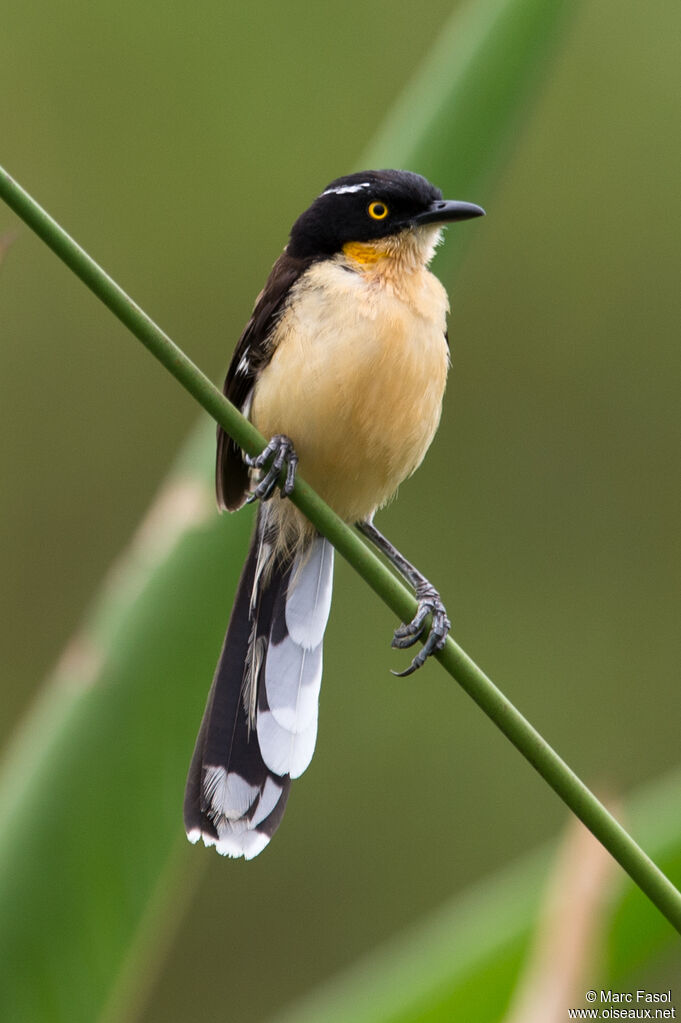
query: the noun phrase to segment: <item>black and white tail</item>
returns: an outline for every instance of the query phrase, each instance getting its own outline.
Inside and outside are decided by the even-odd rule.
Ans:
[[[190,841],[214,845],[220,854],[251,859],[263,850],[281,821],[292,780],[303,774],[313,756],[317,731],[318,701],[322,672],[322,643],[331,603],[334,548],[322,537],[315,538],[296,554],[273,554],[273,537],[267,533],[267,506],[261,506],[250,551],[242,573],[230,622],[208,699],[188,775],[184,807],[185,828]]]

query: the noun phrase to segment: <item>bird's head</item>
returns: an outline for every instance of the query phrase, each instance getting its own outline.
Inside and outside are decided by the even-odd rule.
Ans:
[[[420,175],[402,170],[380,170],[355,173],[332,181],[294,223],[287,249],[290,255],[299,258],[326,258],[342,252],[363,262],[361,253],[376,255],[396,253],[406,246],[423,252],[422,262],[427,263],[431,257],[442,227],[451,222],[484,215],[484,209],[471,203],[443,199],[441,191]]]

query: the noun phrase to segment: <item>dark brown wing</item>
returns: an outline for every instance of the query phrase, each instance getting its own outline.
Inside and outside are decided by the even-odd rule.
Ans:
[[[274,328],[283,310],[292,286],[311,264],[313,259],[294,259],[285,250],[275,264],[263,290],[257,298],[253,313],[238,342],[228,370],[223,389],[225,396],[243,412],[247,410],[257,378],[270,359],[274,350],[271,339]],[[221,509],[235,510],[243,504],[248,492],[248,468],[243,460],[241,450],[229,436],[218,425],[217,434],[216,489],[218,505]]]

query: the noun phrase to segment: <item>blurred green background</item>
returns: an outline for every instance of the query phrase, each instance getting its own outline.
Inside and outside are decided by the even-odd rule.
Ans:
[[[680,572],[679,254],[681,154],[680,6],[671,0],[646,6],[605,0],[576,7],[490,194],[453,196],[483,204],[489,215],[471,228],[469,254],[450,287],[453,366],[442,427],[425,464],[378,523],[441,588],[459,641],[588,782],[620,794],[679,763]],[[451,2],[318,4],[144,3],[50,5],[41,0],[4,9],[0,67],[2,162],[217,382],[221,379],[235,342],[294,218],[331,178],[350,172],[452,9]],[[388,672],[403,662],[389,647],[392,617],[341,563],[327,640],[318,750],[309,773],[296,783],[283,826],[268,851],[253,863],[229,862],[198,848],[188,856],[198,889],[140,1017],[145,1021],[261,1019],[459,891],[555,833],[566,818],[560,802],[436,665],[415,679],[395,680]],[[0,739],[6,742],[68,639],[108,567],[129,538],[197,417],[194,403],[29,231],[21,228],[0,269],[2,656]],[[196,719],[186,723],[187,764],[210,678],[210,668],[196,686]],[[227,611],[219,608],[209,623],[217,656]],[[0,206],[0,235],[18,222]],[[678,976],[679,955],[658,977]],[[108,817],[91,826],[116,829]]]

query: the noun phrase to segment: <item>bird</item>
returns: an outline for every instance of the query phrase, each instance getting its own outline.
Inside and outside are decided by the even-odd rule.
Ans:
[[[229,857],[252,859],[266,847],[282,819],[292,782],[309,766],[316,744],[323,638],[331,606],[334,550],[289,499],[298,471],[332,508],[375,546],[413,588],[418,602],[415,618],[394,631],[393,646],[407,649],[421,637],[425,643],[401,675],[411,674],[444,645],[451,624],[437,589],[376,528],[373,517],[421,463],[439,424],[449,361],[446,290],[428,268],[446,225],[485,214],[480,205],[443,199],[441,191],[420,174],[404,170],[368,170],[342,176],[328,184],[293,224],[286,247],[275,263],[231,358],[223,392],[269,441],[260,456],[247,456],[220,426],[217,432],[216,491],[219,509],[235,511],[249,501],[259,502],[255,526],[188,772],[184,809],[186,835]]]

